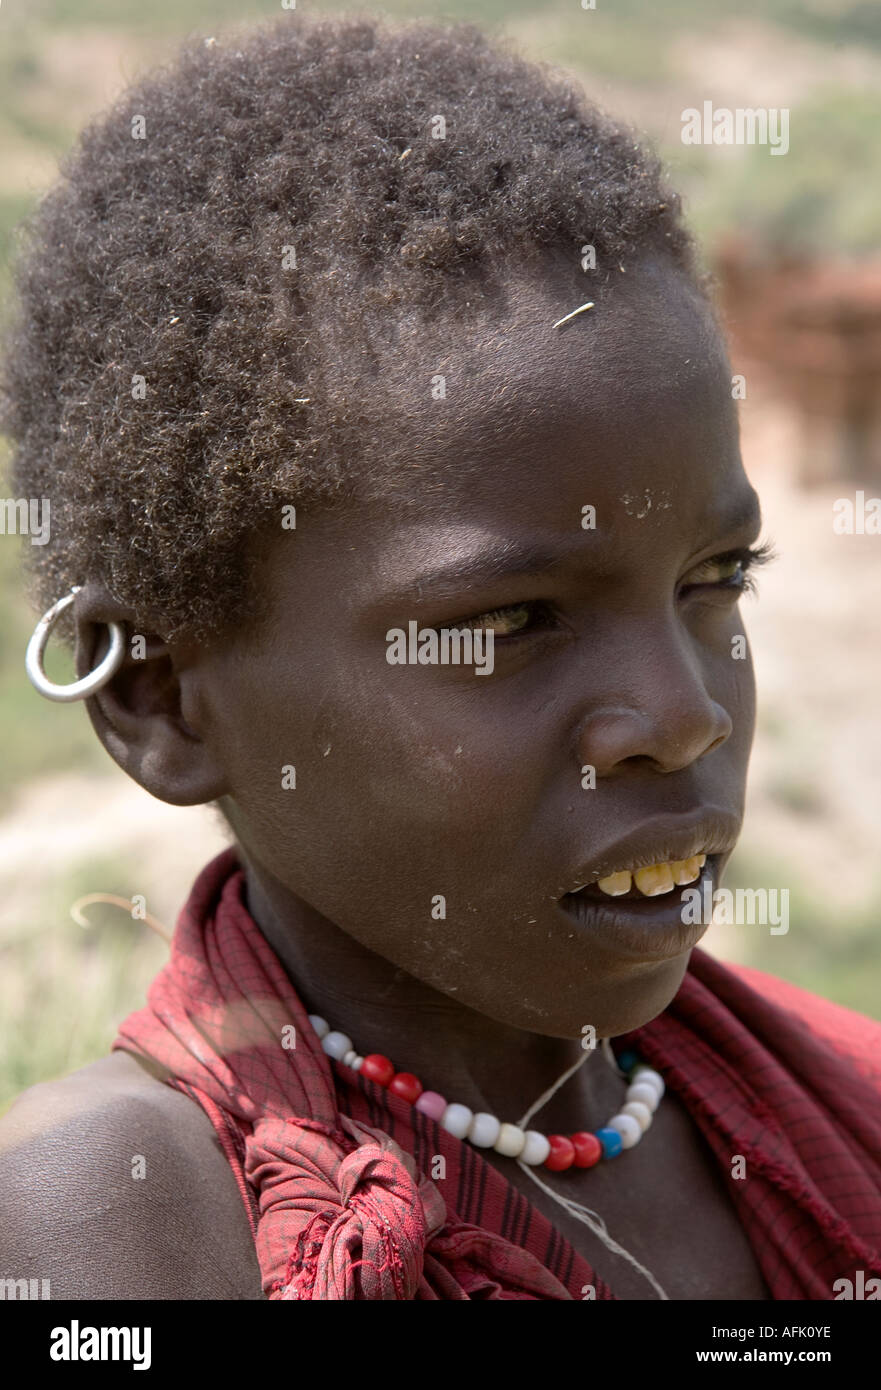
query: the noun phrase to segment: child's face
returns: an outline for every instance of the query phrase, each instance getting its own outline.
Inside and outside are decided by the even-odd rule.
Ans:
[[[599,874],[716,849],[716,879],[739,830],[754,714],[753,670],[733,640],[744,631],[734,592],[720,583],[733,569],[701,563],[754,542],[758,532],[757,499],[742,470],[729,366],[704,306],[674,271],[630,266],[609,291],[572,296],[572,277],[513,277],[511,323],[468,357],[448,344],[447,399],[431,399],[431,363],[413,364],[412,399],[424,399],[421,430],[408,425],[412,470],[406,504],[375,498],[326,515],[301,515],[265,560],[267,621],[209,655],[202,732],[224,766],[237,833],[260,868],[363,944],[451,998],[501,1022],[550,1035],[578,1037],[584,1023],[614,1035],[653,1017],[675,994],[700,929],[680,927],[681,891],[637,903],[610,898],[582,923],[560,898]],[[452,627],[495,610],[494,670],[479,676],[473,666],[388,664],[388,629]],[[550,325],[589,297],[597,304],[562,330]],[[283,769],[292,764],[297,786],[283,789]],[[595,507],[595,529],[583,527],[584,507]]]

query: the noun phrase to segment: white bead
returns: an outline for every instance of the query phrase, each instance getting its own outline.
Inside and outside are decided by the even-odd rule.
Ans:
[[[342,1059],[344,1065],[351,1068],[353,1062],[357,1055],[354,1049],[350,1049]]]
[[[626,1101],[636,1101],[644,1103],[653,1114],[657,1108],[660,1098],[655,1087],[649,1084],[641,1084],[637,1083],[628,1087],[626,1093]]]
[[[525,1134],[520,1128],[511,1124],[505,1123],[500,1126],[499,1135],[493,1147],[501,1155],[514,1158],[519,1157],[525,1145]]]
[[[659,1100],[664,1094],[666,1088],[663,1077],[655,1070],[647,1066],[637,1067],[630,1079],[632,1084],[649,1084],[654,1086],[658,1093]]]
[[[351,1069],[355,1071],[359,1071],[364,1061],[363,1056],[357,1055],[353,1060],[351,1064]]]
[[[614,1129],[620,1134],[623,1148],[628,1149],[633,1147],[642,1137],[642,1130],[638,1121],[632,1116],[623,1113],[619,1113],[607,1122],[606,1128]]]
[[[442,1127],[457,1138],[464,1139],[468,1132],[473,1117],[473,1113],[468,1107],[458,1103],[449,1103],[440,1121]]]
[[[542,1164],[550,1154],[550,1143],[546,1136],[535,1130],[526,1130],[525,1135],[525,1143],[523,1149],[519,1155],[520,1160],[528,1165],[535,1166]]]
[[[324,1038],[330,1030],[328,1022],[319,1016],[315,1015],[308,1015],[309,1021],[314,1031],[320,1040]]]
[[[494,1116],[485,1112],[479,1112],[474,1115],[469,1126],[467,1137],[476,1146],[488,1148],[493,1146],[497,1141],[501,1126],[500,1121]]]
[[[338,1060],[342,1059],[353,1047],[352,1040],[346,1035],[340,1032],[334,1031],[327,1033],[322,1039],[321,1045],[326,1054]]]
[[[652,1122],[652,1113],[644,1103],[639,1101],[630,1101],[622,1107],[621,1114],[631,1116],[637,1120],[643,1133],[649,1128]]]

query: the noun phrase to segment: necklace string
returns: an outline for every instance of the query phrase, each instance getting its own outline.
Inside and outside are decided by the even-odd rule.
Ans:
[[[594,1211],[553,1190],[533,1171],[533,1167],[517,1159],[518,1166],[544,1193],[555,1201],[574,1219],[587,1226],[611,1252],[623,1257],[652,1285],[661,1300],[669,1301],[669,1297],[653,1274],[610,1235],[602,1218]],[[560,1076],[556,1082],[536,1099],[518,1123],[521,1129],[525,1129],[530,1120],[575,1073],[592,1054],[592,1050],[584,1050],[582,1056]],[[604,1037],[602,1044],[605,1059],[619,1076],[626,1076],[619,1066],[613,1052],[610,1039]]]

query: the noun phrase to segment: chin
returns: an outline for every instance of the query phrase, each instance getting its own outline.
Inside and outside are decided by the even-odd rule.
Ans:
[[[528,1032],[563,1039],[581,1040],[587,1025],[592,1026],[598,1039],[619,1036],[644,1026],[664,1011],[675,997],[686,971],[690,952],[686,952],[676,958],[642,963],[614,971],[585,974],[583,986],[579,987],[570,976],[558,982],[542,981],[550,986],[543,998],[535,998],[534,983],[518,998],[485,1002],[459,1000],[499,1023]]]

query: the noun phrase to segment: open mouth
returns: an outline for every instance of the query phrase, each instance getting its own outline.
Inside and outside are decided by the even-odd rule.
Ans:
[[[719,879],[719,864],[723,854],[701,854],[684,861],[671,861],[631,870],[622,869],[564,895],[558,902],[571,921],[590,931],[592,939],[607,946],[616,943],[630,955],[638,955],[643,959],[674,955],[694,945],[708,929],[702,914],[684,914],[683,895],[688,888],[699,891],[702,901],[708,887],[712,890]]]
[[[621,869],[584,886],[577,893],[566,895],[572,897],[584,896],[599,900],[610,898],[623,898],[629,901],[658,897],[698,881],[708,858],[707,853],[701,853],[688,859],[659,863],[635,869]]]

